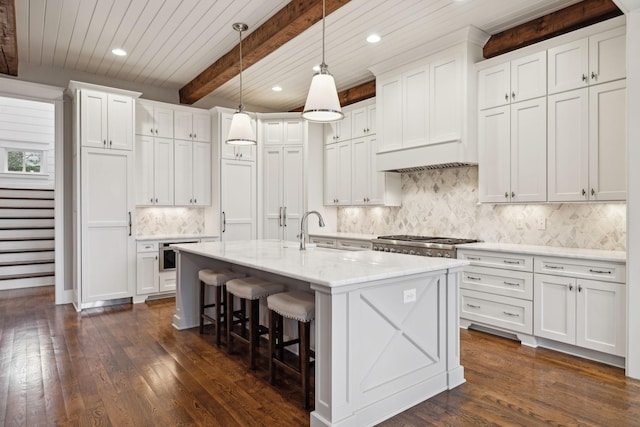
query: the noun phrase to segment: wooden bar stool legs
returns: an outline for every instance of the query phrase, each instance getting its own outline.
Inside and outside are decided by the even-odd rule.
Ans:
[[[199,330],[200,334],[204,334],[205,321],[209,321],[213,325],[216,337],[216,346],[221,347],[221,334],[222,324],[226,322],[223,313],[223,307],[226,311],[226,299],[225,284],[232,279],[244,277],[246,274],[234,272],[226,269],[204,269],[199,271],[200,287],[200,319]],[[211,287],[215,288],[214,302],[206,305],[206,289]],[[208,308],[214,308],[215,311],[213,317],[204,311]]]

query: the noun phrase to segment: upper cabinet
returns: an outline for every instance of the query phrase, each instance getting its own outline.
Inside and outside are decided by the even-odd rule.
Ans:
[[[546,95],[546,79],[547,75],[546,52],[542,51],[537,53],[502,63],[489,68],[481,69],[478,73],[478,105],[480,110],[486,109],[535,98]]]
[[[97,91],[84,88],[81,92],[81,123],[80,127],[81,135],[81,142],[83,146],[133,151],[133,99],[129,96]]]
[[[552,94],[584,87],[594,84],[602,83],[626,77],[626,47],[625,40],[626,34],[624,26],[597,34],[552,48],[548,50],[548,93]]]
[[[173,109],[165,104],[157,103],[151,101],[141,100],[136,101],[136,135],[152,136],[166,138],[174,138],[174,114]]]
[[[352,128],[351,135],[352,138],[358,138],[374,134],[376,134],[376,110],[375,99],[370,99],[366,104],[354,109],[350,111],[351,117],[351,124]]]
[[[263,130],[262,135],[262,140],[265,145],[302,145],[304,142],[304,122],[302,118],[296,119],[269,119],[261,121]]]
[[[347,109],[343,109],[344,118],[335,122],[331,122],[324,125],[325,144],[329,144],[333,143],[346,141],[352,139],[352,123],[351,112]]]
[[[195,111],[192,108],[174,109],[174,131],[175,139],[207,142],[211,142],[211,121],[209,112],[205,110],[201,111]]]

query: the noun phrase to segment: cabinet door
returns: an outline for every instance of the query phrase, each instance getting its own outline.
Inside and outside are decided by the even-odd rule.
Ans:
[[[283,208],[284,204],[283,199],[283,150],[282,146],[269,146],[265,145],[263,152],[263,190],[263,218],[262,222],[263,230],[263,238],[268,239],[283,239]]]
[[[117,149],[133,151],[133,103],[132,98],[127,96],[108,94],[107,98],[108,122],[107,132],[109,148]]]
[[[578,280],[577,306],[576,345],[611,354],[624,357],[626,352],[626,311],[625,284],[611,283],[589,280]]]
[[[587,200],[588,176],[588,88],[548,96],[548,201],[580,201]]]
[[[510,107],[506,105],[501,107],[480,111],[478,128],[479,132],[478,138],[479,150],[479,202],[498,203],[510,201],[510,111]]]
[[[176,109],[174,112],[174,138],[184,140],[191,140],[193,133],[193,116],[192,112],[188,110]]]
[[[154,107],[152,103],[141,100],[136,100],[136,113],[135,118],[136,124],[135,131],[136,135],[155,136],[154,111]]]
[[[351,173],[352,150],[351,141],[339,143],[337,148],[338,152],[338,156],[336,190],[337,203],[340,205],[348,205],[352,204],[351,195],[352,178]]]
[[[300,119],[287,119],[283,120],[283,137],[283,143],[287,145],[302,145],[304,142],[304,131],[305,125],[304,120]]]
[[[540,97],[546,95],[547,91],[547,61],[546,50],[541,52],[511,61],[511,93],[510,91],[511,102],[517,102]]]
[[[400,200],[400,174],[380,172],[377,171],[376,161],[377,143],[377,136],[373,135],[368,138],[369,152],[369,175],[368,179],[369,185],[367,205],[382,205],[389,204],[399,206]]]
[[[403,102],[398,119],[398,123],[401,127],[400,134],[393,137],[397,138],[400,136],[402,144],[405,147],[424,145],[428,142],[428,128],[429,124],[428,103],[429,77],[429,68],[426,66],[402,74],[402,92],[401,97]],[[385,124],[385,134],[382,135],[383,143],[386,136],[386,122]]]
[[[133,191],[133,157],[130,151],[84,148],[81,153],[82,245],[81,301],[84,303],[129,297],[133,296],[135,275],[135,242],[132,227],[136,219],[131,217],[134,205]]]
[[[376,134],[377,132],[376,124],[377,116],[377,110],[375,102],[374,104],[367,106],[367,121],[368,123],[367,132],[369,135]]]
[[[337,190],[338,168],[338,144],[325,145],[324,156],[324,165],[323,178],[324,186],[323,190],[324,198],[324,205],[337,205]]]
[[[192,141],[174,140],[174,163],[175,167],[174,184],[174,202],[176,206],[188,206],[192,204],[193,196],[192,168],[193,150],[193,145]]]
[[[403,133],[403,121],[402,80],[400,76],[383,79],[376,79],[376,95],[378,108],[377,113],[377,127],[381,128],[378,134],[380,139],[379,144],[379,150],[380,152],[398,149],[402,147]]]
[[[193,191],[193,200],[192,204],[198,206],[207,206],[211,205],[211,184],[212,180],[211,173],[211,143],[195,141],[193,143],[192,181]]]
[[[211,117],[209,111],[194,111],[192,114],[192,132],[193,130],[192,138],[193,140],[203,142],[211,142]]]
[[[153,114],[153,118],[155,126],[155,136],[165,138],[174,138],[174,124],[173,109],[156,106],[155,105]]]
[[[152,136],[144,136],[138,135],[136,138],[135,162],[136,184],[136,190],[135,195],[136,205],[144,206],[147,205],[154,205],[155,201],[154,182],[154,141]],[[173,171],[173,164],[171,164],[171,171]]]
[[[589,37],[589,76],[591,84],[608,82],[614,80],[621,79],[626,77],[626,32],[624,27],[619,27],[603,33]]]
[[[546,201],[547,177],[546,169],[547,163],[546,150],[547,146],[546,123],[547,116],[546,105],[546,97],[511,104],[511,186],[511,202],[523,202]]]
[[[454,56],[430,64],[429,75],[429,102],[428,106],[429,118],[429,133],[428,144],[460,140],[462,136],[462,108],[463,102],[461,98],[462,94],[461,81],[461,60],[459,56]]]
[[[483,69],[478,71],[478,105],[480,110],[486,109],[508,104],[510,100],[510,64],[507,62],[489,68]]]
[[[626,200],[626,179],[627,175],[626,146],[626,79],[593,86],[589,88],[589,197],[593,200]]]
[[[283,240],[296,241],[300,228],[300,223],[304,210],[304,199],[305,195],[304,186],[305,181],[304,172],[304,150],[302,145],[297,146],[284,146],[283,169],[283,181],[282,185],[283,191]]]
[[[347,112],[343,111],[344,117],[337,122],[339,128],[338,133],[338,141],[346,141],[352,139],[352,123],[351,112],[347,111]]]
[[[157,293],[159,285],[159,266],[158,253],[156,252],[137,253],[137,269],[136,294],[140,295],[144,294]]]
[[[367,133],[367,107],[362,107],[351,111],[352,127],[352,138],[359,138],[365,136]]]
[[[81,146],[107,148],[107,95],[105,93],[82,89],[81,92],[81,123],[80,127],[81,137]]]
[[[548,94],[552,94],[584,87],[588,84],[589,55],[588,42],[587,38],[556,47],[548,50]]]
[[[331,122],[323,124],[323,129],[324,141],[325,145],[330,144],[336,143],[337,141],[339,126],[337,122]]]
[[[562,277],[540,274],[534,274],[534,335],[570,344],[576,344],[576,279],[568,277]]]
[[[154,178],[154,204],[162,206],[174,206],[174,140],[167,138],[155,138],[154,143],[154,170],[153,174]]]
[[[257,152],[256,145],[252,144],[253,145],[236,146],[235,149],[237,159],[247,161],[255,161]],[[251,122],[255,135],[257,135],[257,124],[256,120],[252,118]]]
[[[223,160],[221,166],[221,241],[249,240],[257,238],[256,229],[256,163],[233,160]]]
[[[262,128],[263,130],[263,135],[262,140],[265,145],[281,145],[283,142],[283,124],[282,120],[271,120],[263,122]]]
[[[369,196],[369,182],[371,178],[370,170],[370,145],[367,139],[362,138],[352,140],[352,161],[351,165],[352,169],[352,176],[351,199],[353,204],[359,205],[366,204]]]

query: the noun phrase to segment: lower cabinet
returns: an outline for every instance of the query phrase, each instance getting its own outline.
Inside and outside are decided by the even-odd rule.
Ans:
[[[319,247],[352,251],[371,250],[372,248],[372,244],[370,240],[347,239],[341,238],[336,238],[320,236],[314,236],[309,236],[309,241]]]
[[[137,262],[137,273],[136,292],[138,295],[145,294],[157,293],[159,288],[159,269],[158,248],[156,243],[150,243],[148,244],[143,244],[142,247],[147,249],[141,249],[141,244],[138,245]],[[155,250],[148,249],[153,247]]]

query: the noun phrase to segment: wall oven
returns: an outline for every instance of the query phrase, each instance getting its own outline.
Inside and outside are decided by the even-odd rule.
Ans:
[[[159,245],[159,272],[171,271],[175,271],[177,266],[176,263],[176,254],[170,246],[171,244],[184,243],[199,243],[196,239],[195,241],[182,241],[160,242]]]

